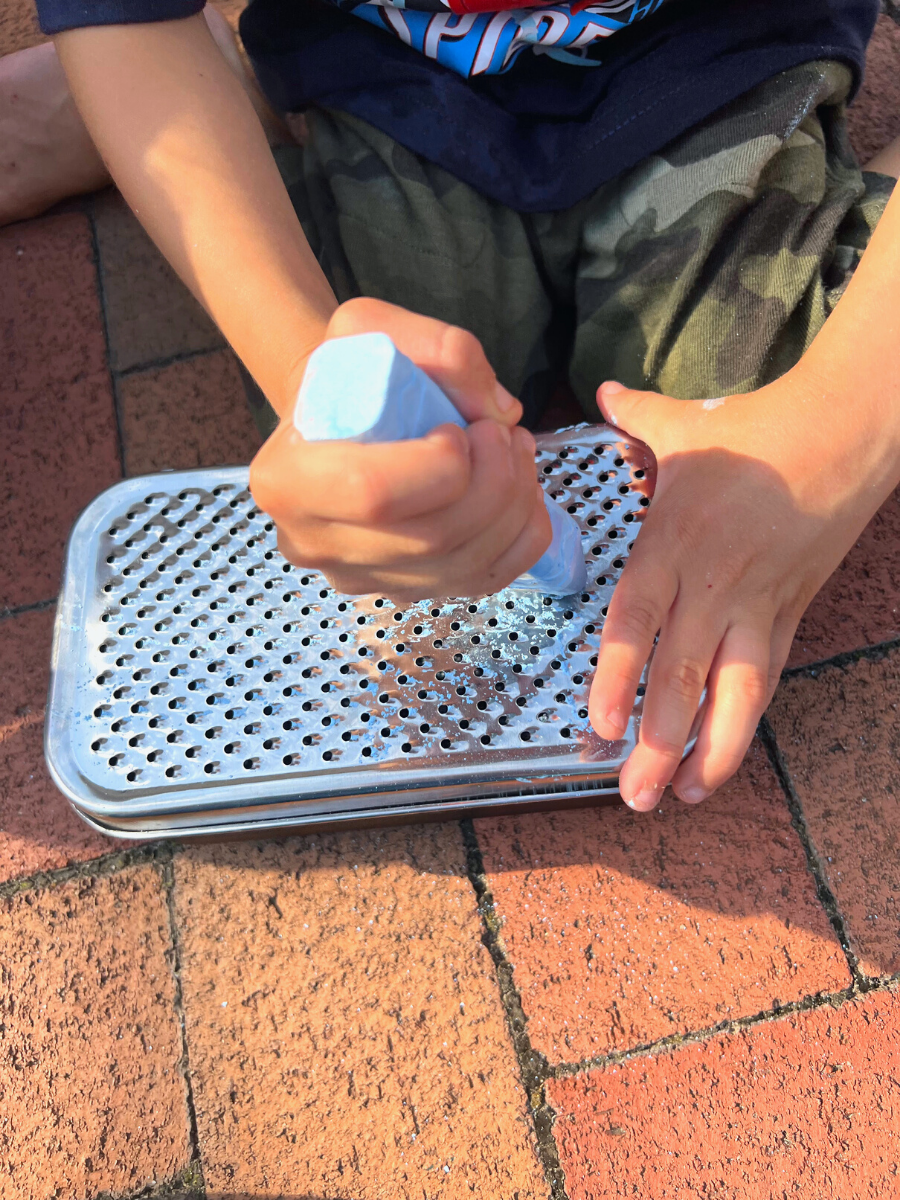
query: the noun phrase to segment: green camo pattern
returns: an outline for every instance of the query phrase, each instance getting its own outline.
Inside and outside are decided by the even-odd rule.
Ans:
[[[537,419],[558,380],[566,374],[588,418],[596,419],[595,390],[605,378],[683,398],[705,398],[752,390],[781,375],[803,354],[841,295],[887,202],[895,180],[860,170],[848,141],[844,107],[851,80],[849,68],[835,62],[813,62],[771,78],[567,211],[528,215],[500,206],[358,119],[335,111],[311,110],[307,147],[279,147],[275,154],[304,230],[340,301],[361,295],[377,297],[466,328],[478,336],[500,379],[526,405],[526,424]]]

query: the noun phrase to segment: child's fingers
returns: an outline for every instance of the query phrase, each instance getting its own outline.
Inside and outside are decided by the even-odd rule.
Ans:
[[[355,593],[380,592],[399,602],[405,602],[451,595],[479,596],[496,593],[534,565],[549,545],[552,530],[539,485],[533,484],[533,501],[529,511],[521,511],[521,505],[505,513],[497,525],[503,535],[502,547],[499,557],[493,544],[486,549],[476,538],[445,559],[386,562],[354,569],[342,564],[327,572],[341,590]],[[481,537],[495,540],[496,532],[493,528]]]
[[[376,445],[341,442],[306,442],[291,425],[284,423],[262,447],[251,464],[250,487],[257,504],[278,522],[294,523],[311,518],[321,521],[340,521],[367,526],[386,525],[445,508],[465,495],[471,476],[469,444],[465,431],[451,425],[440,426],[423,439]]]
[[[681,596],[665,624],[653,657],[644,701],[639,743],[620,775],[620,792],[629,804],[642,812],[654,807],[679,765],[723,631],[710,612]]]
[[[539,492],[535,476],[533,437],[523,429],[508,430],[489,420],[471,425],[464,435],[468,442],[471,465],[471,483],[462,499],[438,512],[381,527],[295,515],[293,520],[279,520],[279,550],[294,564],[321,569],[344,584],[344,590],[359,593],[393,583],[424,597],[470,587],[483,594],[508,584],[519,571],[496,583],[509,561],[518,560],[514,552],[498,569],[495,564],[504,557],[534,517]],[[535,562],[550,541],[549,519],[541,511],[533,540],[544,541],[533,558]],[[522,571],[534,563],[525,562]]]
[[[386,559],[373,564],[353,565],[337,560],[320,566],[336,589],[345,594],[383,594],[400,603],[457,594],[476,596],[495,593],[533,566],[546,549],[551,537],[550,523],[539,485],[535,485],[533,509],[523,516],[517,513],[510,513],[506,539],[509,543],[497,558],[484,558],[478,545],[464,545],[452,556],[444,560]],[[299,562],[303,555],[279,531],[278,548],[287,559]]]
[[[433,561],[437,570],[461,571],[461,577],[466,578],[483,571],[509,547],[523,528],[533,507],[536,474],[533,436],[522,428],[506,429],[489,420],[474,423],[466,431],[469,441],[471,464],[470,484],[464,496],[443,510],[404,523],[393,530],[411,539],[411,552]]]
[[[641,675],[653,649],[655,639],[675,598],[677,586],[674,576],[660,566],[651,566],[654,555],[641,556],[634,554],[616,587],[603,628],[597,666],[591,691],[589,706],[591,724],[600,736],[612,740],[622,737],[633,709],[635,696]]]
[[[489,581],[488,594],[492,594],[513,582],[516,578],[532,568],[548,548],[552,537],[552,529],[544,500],[544,493],[540,485],[536,485],[534,506],[516,536],[498,558],[492,564],[487,573]]]
[[[692,754],[678,768],[672,780],[673,789],[681,799],[689,803],[697,803],[705,799],[737,770],[755,733],[760,718],[766,707],[773,686],[770,653],[770,625],[757,628],[743,626],[729,629],[722,641],[709,676],[706,713]],[[777,682],[779,667],[775,667],[774,677]]]
[[[379,300],[363,297],[346,302],[337,309],[329,323],[326,339],[376,331],[387,333],[398,349],[426,372],[445,392],[466,420],[470,422],[488,417],[511,427],[521,419],[522,411],[520,403],[500,385],[478,339],[466,330]]]

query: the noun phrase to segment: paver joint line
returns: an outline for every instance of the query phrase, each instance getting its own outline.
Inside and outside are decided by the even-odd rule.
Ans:
[[[11,898],[32,890],[47,890],[57,888],[73,880],[88,878],[98,879],[115,874],[130,867],[163,861],[171,855],[171,842],[155,842],[81,861],[57,869],[36,872],[29,876],[17,877],[0,883],[0,900]]]
[[[0,609],[0,621],[26,614],[28,613],[42,611],[53,606],[57,603],[57,596],[54,597],[20,606],[4,609]]]
[[[125,379],[133,376],[164,369],[173,365],[216,354],[227,347],[223,345],[210,348],[202,348],[195,350],[190,350],[156,358],[152,360],[119,370],[110,370],[114,380]]]
[[[94,210],[92,205],[85,205],[84,209],[89,227],[93,260],[95,268],[95,278],[106,353],[106,365],[109,372],[112,391],[116,427],[117,449],[121,473],[124,477],[126,473],[125,460],[125,445],[116,375],[109,366],[112,360],[108,313],[108,308],[101,254]]]
[[[866,980],[837,992],[820,993],[745,1017],[733,1018],[699,1030],[693,1030],[687,1033],[670,1035],[651,1042],[608,1053],[574,1063],[561,1063],[549,1068],[546,1079],[561,1080],[596,1070],[611,1067],[641,1057],[651,1057],[676,1051],[684,1047],[705,1042],[724,1034],[732,1034],[751,1029],[800,1013],[813,1011],[828,1006],[835,1009],[852,1000],[874,991],[888,991],[895,987],[900,975],[875,981]]]
[[[180,934],[175,907],[174,888],[173,853],[161,863],[163,884],[166,900],[172,946],[172,959],[171,966],[174,983],[174,1006],[179,1025],[182,1049],[179,1068],[183,1081],[190,1127],[190,1142],[192,1150],[192,1168],[196,1177],[195,1181],[200,1194],[205,1195],[204,1179],[196,1113],[190,1069],[186,1019],[184,1012],[181,971],[182,956]]]
[[[784,669],[781,674],[781,680],[796,678],[816,678],[823,670],[835,668],[841,670],[862,660],[876,662],[882,661],[900,648],[900,637],[846,651],[818,661]]]
[[[477,904],[483,927],[482,942],[490,955],[495,967],[501,998],[530,1110],[541,1162],[550,1191],[550,1200],[568,1200],[565,1188],[565,1179],[552,1129],[556,1116],[546,1100],[544,1083],[552,1074],[545,1056],[533,1048],[527,1033],[526,1020],[520,997],[513,978],[513,968],[505,954],[500,939],[500,927],[473,822],[467,819],[459,822],[466,855],[468,876],[476,895]]]
[[[809,833],[803,813],[802,804],[794,786],[784,757],[778,745],[775,733],[767,718],[763,715],[758,728],[758,735],[767,753],[784,792],[793,825],[800,839],[806,858],[808,868],[815,882],[817,894],[845,954],[851,975],[857,988],[865,990],[865,983],[857,959],[851,948],[848,933],[834,893],[827,883],[826,875]]]

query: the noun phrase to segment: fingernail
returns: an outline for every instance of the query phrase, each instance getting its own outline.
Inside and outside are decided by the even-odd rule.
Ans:
[[[424,440],[434,440],[438,442],[444,442],[448,437],[457,441],[459,447],[464,448],[467,452],[468,446],[468,442],[464,430],[455,424],[448,423],[443,425],[437,426],[424,435]]]
[[[706,799],[710,793],[705,789],[699,786],[693,786],[681,790],[680,795],[681,799],[686,803],[695,804],[699,803]]]
[[[655,806],[658,800],[660,791],[659,787],[646,787],[639,790],[631,800],[626,801],[630,807],[640,811],[645,811]]]
[[[621,736],[625,731],[627,727],[627,719],[623,718],[619,709],[614,709],[606,714],[605,720],[608,726],[616,732],[617,736]]]
[[[605,381],[600,388],[601,392],[605,395],[612,395],[627,390],[625,386],[618,382],[614,381]]]
[[[499,411],[504,413],[510,411],[517,402],[514,396],[510,393],[497,380],[496,385],[496,403]]]

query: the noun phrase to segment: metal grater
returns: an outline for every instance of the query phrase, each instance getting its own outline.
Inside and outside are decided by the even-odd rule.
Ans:
[[[588,722],[588,696],[604,614],[651,495],[653,463],[648,451],[607,426],[581,426],[538,437],[537,467],[543,484],[580,522],[590,585],[584,594],[561,599],[510,590],[476,600],[423,601],[400,609],[384,597],[343,597],[316,571],[291,566],[277,551],[274,525],[251,499],[247,467],[166,473],[127,480],[102,493],[83,513],[71,535],[54,641],[45,752],[52,776],[83,818],[105,832],[124,837],[245,835],[576,803],[616,796],[618,770],[635,744],[643,701],[638,697],[625,739],[610,743],[597,737]]]

